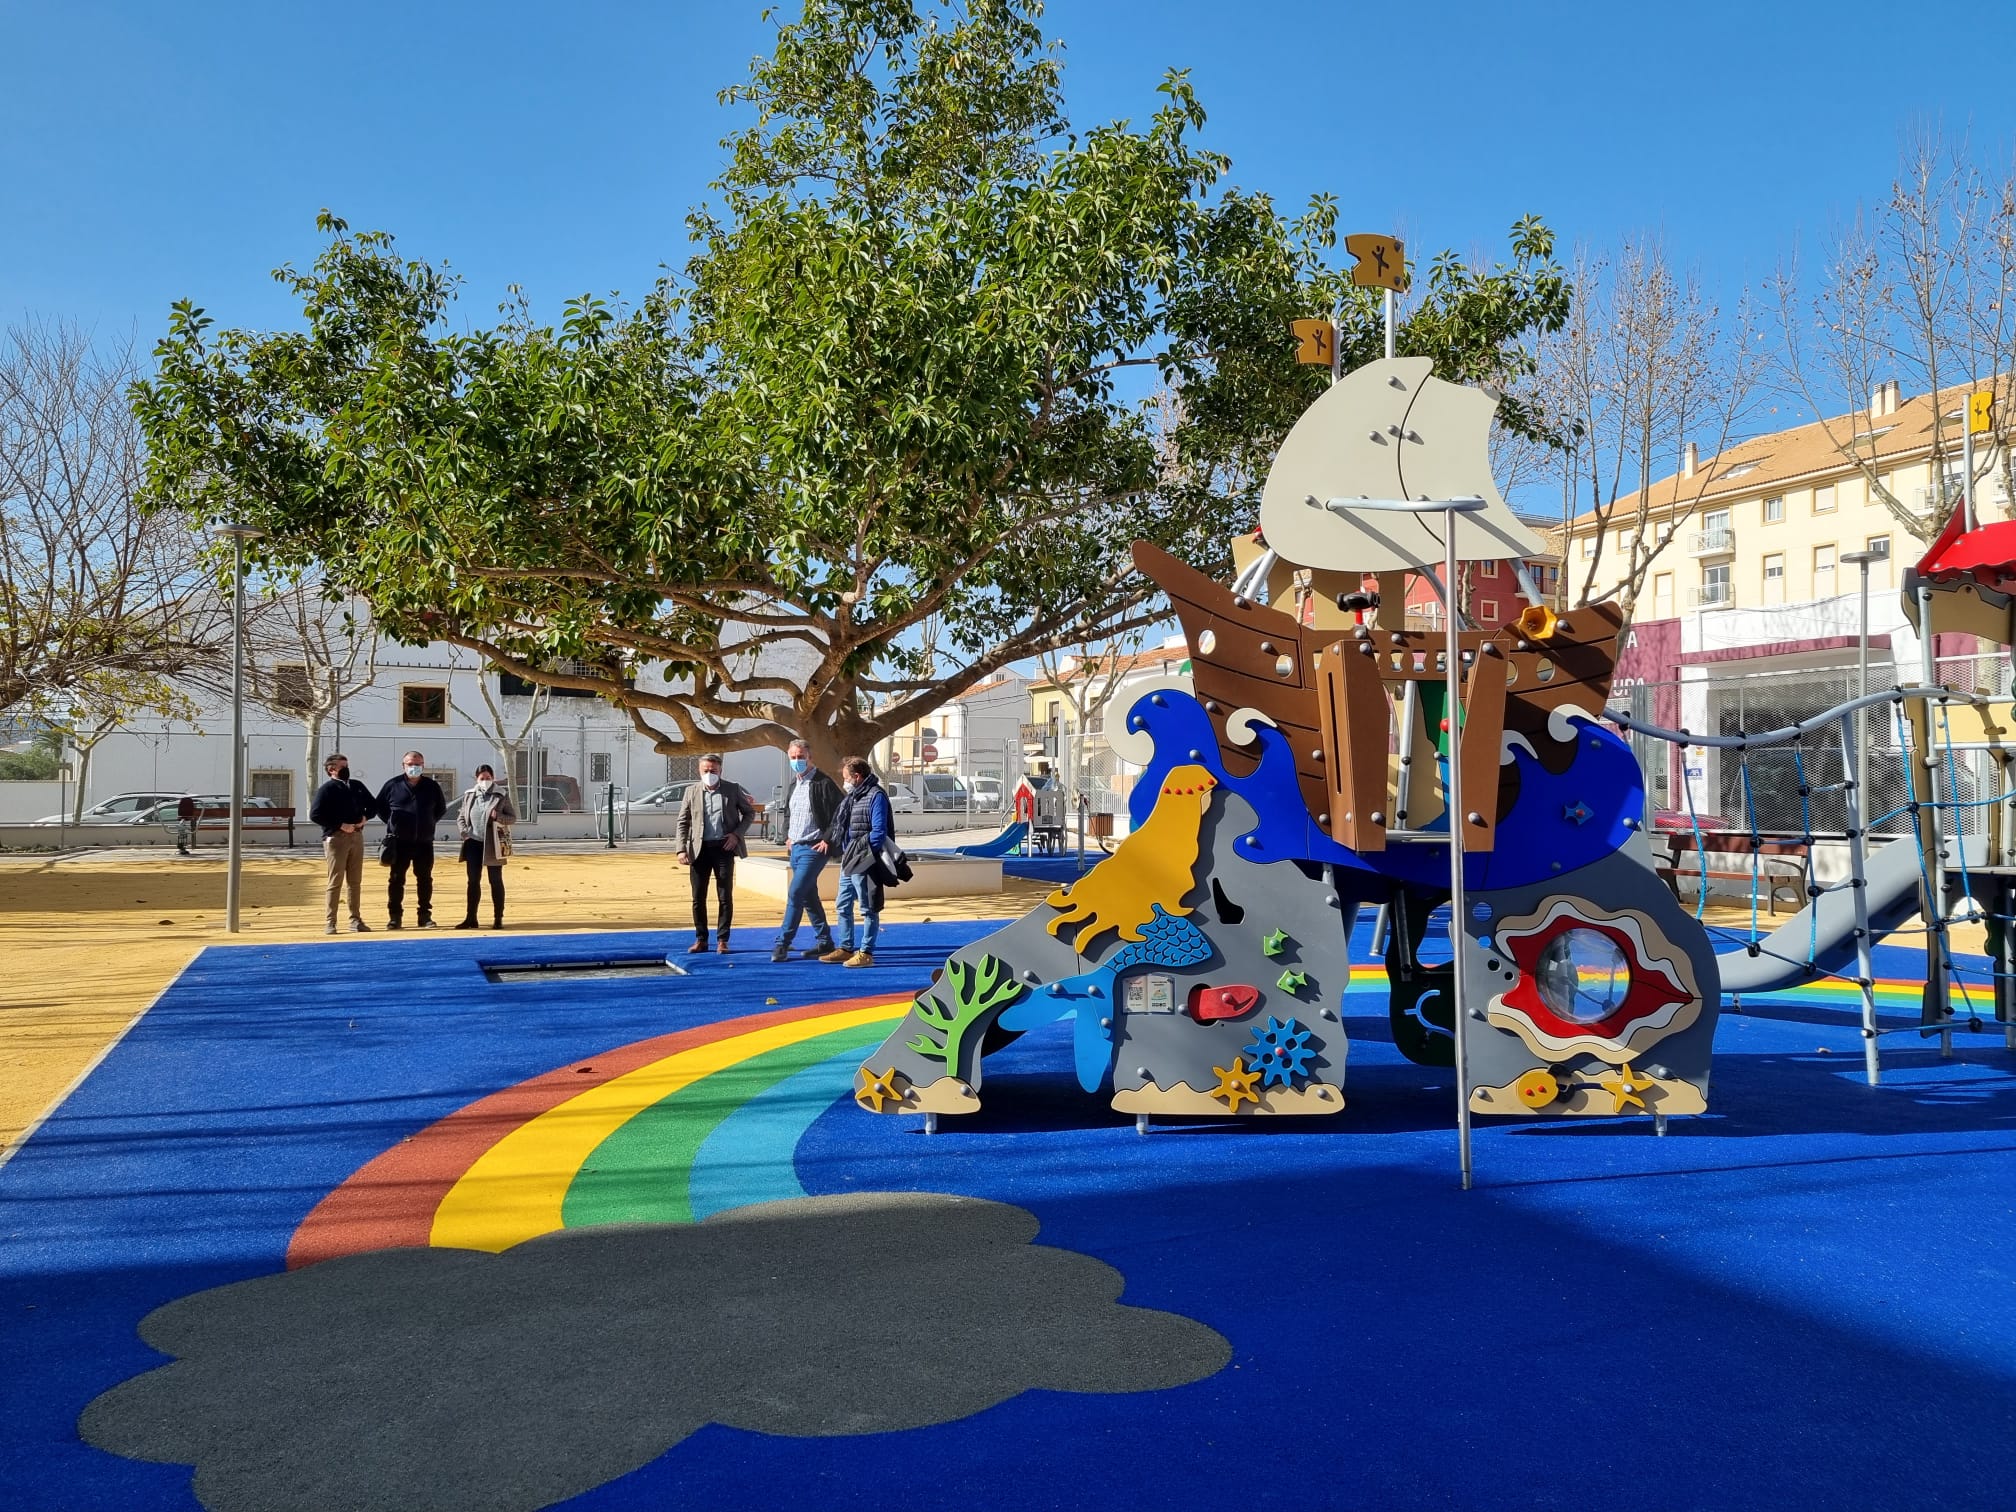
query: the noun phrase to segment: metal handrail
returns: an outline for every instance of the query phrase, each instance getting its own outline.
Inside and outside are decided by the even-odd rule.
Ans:
[[[1798,723],[1776,730],[1727,736],[1673,730],[1637,719],[1627,711],[1607,707],[1601,717],[1631,732],[1679,744],[1726,750],[1740,750],[1755,746],[1789,743],[1858,710],[1886,703],[1900,705],[1908,699],[1956,701],[1982,707],[1997,701],[1989,696],[1968,693],[1942,686],[1910,685],[1861,696],[1835,706]]]

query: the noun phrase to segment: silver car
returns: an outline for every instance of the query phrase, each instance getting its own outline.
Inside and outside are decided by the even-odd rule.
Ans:
[[[145,817],[163,802],[174,803],[181,795],[158,793],[124,793],[102,801],[86,809],[80,817],[74,818],[67,815],[52,815],[29,822],[36,826],[107,826],[145,822]]]

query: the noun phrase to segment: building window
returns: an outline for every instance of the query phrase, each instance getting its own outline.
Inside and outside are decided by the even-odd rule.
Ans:
[[[1872,590],[1888,592],[1892,586],[1892,573],[1890,555],[1892,538],[1887,534],[1868,536],[1866,545],[1869,551],[1882,553],[1882,560],[1868,563],[1869,579]]]
[[[696,753],[692,755],[668,755],[665,759],[665,779],[668,783],[697,780],[699,757]]]
[[[1836,507],[1836,492],[1835,485],[1818,485],[1813,491],[1813,514],[1832,513]]]
[[[1489,578],[1496,578],[1499,574],[1499,564],[1495,561],[1482,561],[1477,564],[1477,571],[1479,576]]]
[[[459,786],[458,775],[456,769],[437,768],[430,766],[427,771],[427,775],[433,778],[440,787],[452,806],[461,795],[464,790]]]
[[[611,759],[608,753],[590,753],[589,759],[590,767],[589,776],[592,783],[607,783],[611,781]]]
[[[1831,544],[1815,547],[1813,551],[1813,596],[1817,599],[1834,597],[1835,590],[1836,547]]]
[[[1729,563],[1721,563],[1704,567],[1699,602],[1704,607],[1725,606],[1733,602],[1730,579],[1731,568]]]
[[[1674,581],[1671,571],[1654,575],[1654,618],[1665,619],[1673,617],[1674,607],[1673,599]]]
[[[1583,536],[1580,541],[1580,555],[1585,560],[1594,558],[1599,536],[1592,534]]]
[[[268,799],[277,808],[292,808],[292,772],[283,770],[255,770],[248,773],[246,797]]]
[[[1762,501],[1763,520],[1766,524],[1780,522],[1785,519],[1784,501],[1782,496],[1769,496]]]
[[[1705,512],[1702,517],[1702,527],[1704,532],[1726,532],[1731,526],[1731,512],[1727,509],[1718,509]]]
[[[1763,603],[1768,604],[1782,604],[1784,600],[1784,580],[1785,560],[1782,552],[1765,556],[1762,563],[1763,577]]]
[[[1487,599],[1479,601],[1478,612],[1480,621],[1488,625],[1496,625],[1499,621],[1499,602],[1494,599]]]
[[[447,688],[435,685],[401,685],[401,724],[406,725],[443,726],[447,725]]]

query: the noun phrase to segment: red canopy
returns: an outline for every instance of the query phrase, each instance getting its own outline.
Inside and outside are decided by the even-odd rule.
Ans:
[[[1918,566],[1919,574],[1939,582],[1971,579],[1988,587],[2016,581],[2016,520],[1996,522],[1965,531],[1961,513],[1957,508]]]

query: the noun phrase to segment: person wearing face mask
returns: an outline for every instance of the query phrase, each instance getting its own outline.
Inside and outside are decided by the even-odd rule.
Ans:
[[[352,779],[347,757],[337,752],[325,758],[326,781],[316,789],[308,817],[322,829],[326,868],[326,934],[336,935],[339,898],[347,883],[350,922],[354,932],[369,932],[369,926],[362,920],[360,900],[364,853],[363,825],[377,810],[368,787]]]
[[[729,953],[733,911],[733,876],[736,857],[744,851],[744,836],[756,816],[755,805],[741,786],[723,778],[721,758],[708,754],[699,759],[699,781],[686,788],[676,825],[680,860],[689,870],[695,940],[687,953],[701,953],[708,949],[707,895],[710,879],[718,897],[717,951]]]
[[[376,813],[387,825],[387,859],[391,870],[388,885],[388,929],[402,929],[406,873],[410,866],[415,882],[418,928],[435,928],[431,910],[434,828],[446,814],[446,797],[436,780],[425,775],[424,755],[411,750],[402,757],[402,773],[387,782],[376,797]]]
[[[828,829],[828,848],[839,855],[841,871],[836,904],[841,944],[819,958],[826,963],[857,967],[872,967],[884,894],[876,860],[893,836],[893,820],[888,796],[865,759],[851,756],[842,763],[844,796]],[[857,905],[862,913],[864,930],[857,949],[854,917]]]
[[[836,947],[818,890],[818,878],[826,862],[828,849],[826,834],[842,795],[833,780],[811,764],[806,743],[796,739],[786,748],[793,776],[787,802],[787,834],[790,874],[783,924],[772,951],[773,962],[787,960],[801,918],[809,917],[815,932],[815,947],[802,953],[809,958],[821,957]]]
[[[459,929],[476,929],[483,878],[487,872],[493,915],[493,928],[503,928],[505,895],[502,869],[509,854],[510,827],[518,817],[506,788],[496,782],[493,768],[485,763],[476,769],[474,784],[461,797],[458,812],[458,830],[461,840],[460,856],[467,870],[467,902],[464,919],[454,926]]]

